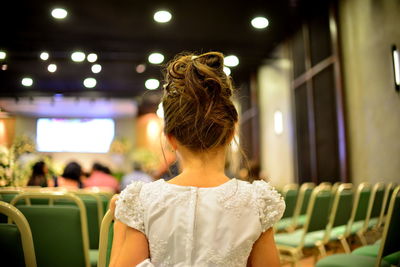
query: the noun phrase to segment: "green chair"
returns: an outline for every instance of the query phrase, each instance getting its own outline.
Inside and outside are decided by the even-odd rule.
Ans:
[[[55,266],[60,267],[67,267],[71,266],[78,267],[90,267],[89,250],[89,244],[86,211],[83,201],[78,197],[70,193],[56,192],[25,192],[16,196],[11,202],[12,205],[17,204],[16,207],[24,214],[28,221],[31,229],[35,248],[36,258],[38,266],[45,267]],[[30,201],[37,199],[48,199],[49,205],[36,204],[32,205]],[[61,200],[73,201],[77,205],[54,205],[54,202]],[[19,204],[22,199],[26,202],[23,204]]]
[[[386,188],[385,189],[385,193],[384,195],[382,207],[377,226],[377,228],[383,226],[388,209],[390,200],[394,190],[396,186],[396,184],[392,182],[392,183],[387,184]]]
[[[308,205],[312,190],[316,187],[314,183],[303,183],[300,187],[295,207],[293,212],[293,216],[291,217],[282,218],[275,226],[276,231],[281,231],[283,230],[291,232],[295,230],[298,227],[304,225],[306,217],[305,213],[306,213]]]
[[[90,249],[93,250],[98,249],[99,242],[99,238],[101,222],[103,218],[103,203],[102,198],[98,194],[81,190],[72,192],[76,195],[81,198],[85,205],[87,214],[88,229],[89,235],[89,239]]]
[[[16,266],[37,267],[34,247],[31,230],[27,221],[23,214],[13,206],[0,200],[0,213],[5,215],[16,224],[0,223],[0,260],[3,266]]]
[[[9,203],[10,203],[13,198],[17,195],[23,191],[19,188],[12,187],[10,188],[6,187],[4,188],[0,188],[0,192],[1,200],[2,201]]]
[[[277,247],[280,252],[281,258],[295,264],[299,259],[303,257],[303,248],[312,249],[316,248],[321,249],[317,241],[316,243],[315,234],[320,235],[320,231],[325,229],[327,225],[330,212],[329,207],[330,207],[333,196],[331,192],[331,186],[324,184],[316,187],[312,193],[309,202],[306,215],[306,221],[304,227],[293,232],[289,233],[281,233],[275,234],[275,240]],[[319,252],[323,254],[324,250]]]
[[[400,222],[400,186],[397,186],[394,191],[390,202],[382,236],[382,241],[378,243],[378,250],[376,250],[376,245],[368,246],[363,249],[361,248],[356,250],[350,254],[338,254],[329,256],[322,259],[317,263],[316,267],[358,267],[387,266],[396,265],[399,263],[400,255],[400,232],[399,228]],[[370,247],[374,246],[374,248]]]
[[[286,229],[292,221],[299,193],[298,185],[296,184],[286,184],[281,191],[281,195],[283,196],[285,203],[286,206],[285,211],[280,221],[281,223],[278,222],[274,227],[274,231],[279,231],[286,230]]]
[[[316,235],[315,238],[319,240],[314,241],[318,241],[321,240],[320,246],[324,246],[328,244],[339,240],[341,244],[346,253],[350,253],[350,248],[348,243],[346,239],[340,238],[344,233],[352,212],[354,192],[353,194],[353,187],[351,183],[344,183],[339,185],[334,195],[334,198],[332,204],[331,211],[328,223],[322,238]],[[320,248],[320,251],[324,251],[324,248]]]
[[[370,200],[371,194],[371,185],[367,183],[361,183],[358,187],[354,198],[352,212],[348,223],[346,227],[344,227],[337,229],[340,241],[344,244],[348,238],[354,235],[361,230],[365,222],[367,216],[368,210],[368,205]]]
[[[110,260],[111,252],[113,237],[113,214],[108,210],[103,219],[100,231],[99,257],[98,258],[98,267],[107,267],[109,264]]]
[[[385,187],[384,183],[376,183],[373,187],[369,201],[367,214],[363,226],[356,233],[360,240],[363,245],[367,245],[367,241],[364,235],[370,230],[378,225],[379,219],[381,212],[383,204],[384,197],[385,191]]]

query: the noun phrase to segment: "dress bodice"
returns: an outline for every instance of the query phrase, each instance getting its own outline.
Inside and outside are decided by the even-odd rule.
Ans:
[[[162,180],[150,183],[134,182],[122,191],[118,200],[115,215],[118,220],[144,233],[148,239],[150,251],[150,259],[143,262],[140,266],[232,266],[245,266],[253,245],[260,235],[281,218],[285,207],[282,197],[267,183],[263,181],[256,181],[252,184],[235,179],[231,180],[217,187],[203,188],[170,184]]]

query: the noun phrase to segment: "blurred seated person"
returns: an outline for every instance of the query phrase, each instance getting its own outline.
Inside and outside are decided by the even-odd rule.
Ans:
[[[49,186],[56,187],[62,187],[74,189],[81,188],[83,188],[83,184],[81,180],[83,173],[81,165],[75,162],[70,162],[65,167],[62,175],[58,177],[54,177],[54,179],[53,180],[49,180]]]
[[[123,176],[121,183],[121,187],[120,190],[122,190],[126,188],[126,186],[127,186],[134,181],[142,181],[146,183],[149,182],[153,182],[154,180],[151,176],[144,172],[142,166],[139,162],[134,162],[133,165],[133,171]]]
[[[92,170],[90,175],[84,182],[84,187],[98,187],[105,188],[114,193],[119,192],[119,184],[117,180],[114,176],[111,175],[111,172],[109,168],[102,165],[98,163],[94,163],[92,167]]]
[[[48,168],[47,167],[44,161],[37,161],[32,167],[32,173],[28,181],[27,186],[35,186],[46,187],[48,186],[47,181]]]

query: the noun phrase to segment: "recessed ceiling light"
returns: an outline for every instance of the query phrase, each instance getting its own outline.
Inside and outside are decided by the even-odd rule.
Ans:
[[[239,64],[239,60],[237,56],[233,55],[231,55],[224,58],[224,65],[228,66],[229,67],[234,67],[238,65]]]
[[[58,19],[62,20],[60,19],[65,19],[67,17],[68,13],[65,9],[61,8],[55,8],[51,11],[51,15],[55,18]]]
[[[45,52],[42,52],[40,55],[40,59],[44,60],[44,61],[48,60],[49,56],[49,53]]]
[[[160,84],[160,82],[156,79],[148,79],[147,81],[146,79],[145,86],[146,88],[150,90],[154,90],[158,88]]]
[[[72,61],[77,62],[82,62],[84,61],[86,56],[85,55],[83,52],[77,51],[75,53],[74,51],[71,55],[71,57]]]
[[[160,53],[153,53],[149,55],[148,60],[150,63],[155,64],[159,64],[163,62],[164,60],[164,56]]]
[[[146,66],[144,64],[140,64],[136,66],[136,72],[138,73],[142,73],[146,70]]]
[[[96,79],[92,78],[86,78],[83,83],[86,88],[91,88],[95,87],[97,83]]]
[[[1,70],[4,71],[6,71],[8,69],[8,65],[6,64],[2,64],[1,66]]]
[[[54,73],[57,69],[57,65],[55,64],[49,64],[47,68],[49,72]]]
[[[156,12],[153,17],[156,22],[163,23],[169,22],[171,20],[172,16],[170,12],[163,10]]]
[[[0,60],[2,60],[6,58],[7,54],[5,51],[0,51]]]
[[[92,65],[91,69],[93,73],[97,73],[101,72],[102,68],[100,64],[96,64]]]
[[[92,63],[97,61],[98,57],[97,54],[93,53],[91,53],[87,56],[87,60]]]
[[[251,22],[252,26],[257,29],[263,29],[267,27],[268,27],[269,23],[268,19],[264,17],[256,17],[251,20]]]
[[[24,86],[29,87],[33,85],[33,79],[28,77],[24,77],[21,81],[21,84]]]
[[[231,73],[231,69],[228,67],[224,66],[223,69],[223,70],[225,73],[225,74],[229,76]]]

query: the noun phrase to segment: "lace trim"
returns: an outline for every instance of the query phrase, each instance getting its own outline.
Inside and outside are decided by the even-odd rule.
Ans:
[[[254,202],[259,212],[260,216],[260,220],[263,232],[264,232],[275,224],[282,216],[284,212],[285,208],[285,203],[283,198],[270,184],[263,181],[256,181],[252,184],[255,186],[255,197]]]
[[[132,182],[126,189],[121,192],[116,203],[115,217],[119,220],[127,225],[140,231],[145,234],[144,221],[144,209],[140,200],[139,195],[142,187],[144,183],[140,181],[136,182]]]
[[[237,180],[235,183],[231,183],[230,185],[223,188],[219,193],[217,199],[220,204],[228,211],[234,214],[238,218],[240,218],[245,207],[251,206],[252,193],[251,184],[241,184],[244,186],[240,186],[239,182]]]

